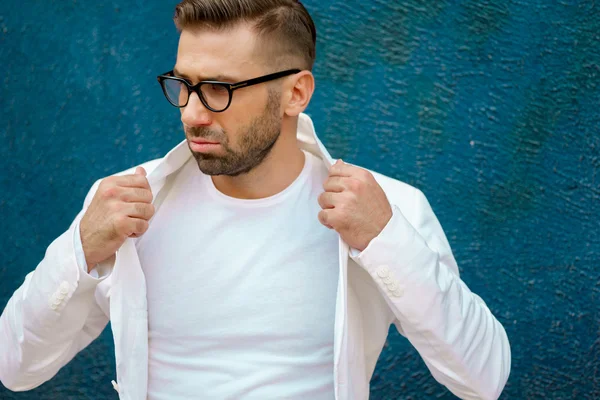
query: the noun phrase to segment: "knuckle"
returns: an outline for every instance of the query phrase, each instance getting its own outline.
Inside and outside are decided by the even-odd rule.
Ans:
[[[114,218],[114,224],[118,227],[120,228],[125,226],[127,225],[128,217],[125,215],[119,215]]]
[[[147,189],[150,189],[149,183],[146,177],[141,175],[137,175],[135,176],[136,182],[137,185],[138,183],[141,187],[142,186]]]
[[[123,200],[129,202],[142,201],[146,201],[147,197],[147,192],[145,189],[139,188],[130,188],[123,197]]]
[[[365,184],[363,183],[357,183],[355,188],[351,192],[349,196],[350,200],[353,201],[357,201],[357,199],[361,196],[364,191],[365,187]]]
[[[134,208],[134,212],[136,216],[141,216],[145,215],[146,210],[145,205],[144,203],[134,203],[133,208]]]
[[[135,185],[139,185],[141,181],[140,178],[140,176],[136,175],[126,175],[125,177],[127,180],[127,184],[132,186]]]
[[[104,185],[104,186],[100,192],[103,198],[108,199],[112,199],[118,197],[118,191],[119,193],[118,187],[110,185]]]
[[[125,231],[127,231],[128,223],[128,217],[124,215],[120,215],[114,219],[114,223],[113,223],[115,231],[120,234],[129,233]]]
[[[105,189],[108,185],[108,187],[112,186],[112,179],[114,177],[107,177],[103,179],[99,182],[98,189],[99,190]]]
[[[131,175],[130,178],[132,182],[132,183],[137,184],[142,184],[143,182],[143,177],[140,175]]]
[[[360,190],[360,181],[359,181],[355,179],[350,179],[346,184],[349,190],[350,189],[352,191],[356,191]]]
[[[348,204],[355,203],[359,197],[362,186],[360,183],[358,183],[355,190],[351,191],[346,194],[346,200]]]
[[[136,233],[141,234],[139,233],[143,233],[147,230],[148,226],[148,222],[144,220],[138,219],[135,225]]]
[[[139,188],[138,187],[137,192],[138,197],[144,201],[151,201],[152,199],[152,195],[150,191],[146,189]]]
[[[330,224],[331,221],[327,212],[327,210],[322,210],[318,213],[318,217],[320,221],[321,222]]]
[[[320,205],[321,204],[322,204],[326,192],[322,192],[318,197],[318,199],[317,199]]]
[[[133,200],[134,198],[135,192],[130,189],[125,189],[122,194],[121,196],[121,200],[125,202],[129,202]]]
[[[318,212],[318,219],[322,222],[324,221],[325,217],[325,210],[322,210]]]

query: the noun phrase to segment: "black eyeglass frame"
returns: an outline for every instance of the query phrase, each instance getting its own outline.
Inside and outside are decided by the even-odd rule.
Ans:
[[[251,86],[270,81],[301,72],[303,70],[297,69],[291,69],[282,71],[243,81],[232,83],[208,80],[209,81],[201,81],[194,85],[190,84],[186,79],[174,76],[174,72],[170,71],[160,75],[157,78],[165,96],[171,105],[178,108],[182,108],[188,105],[191,92],[195,92],[204,106],[213,112],[222,112],[228,109],[232,101],[233,93],[235,90]],[[221,110],[215,109],[208,104],[200,89],[205,84],[219,85],[224,87],[228,91],[229,97],[227,105]],[[165,84],[165,80],[174,80],[182,82],[188,88],[188,96],[184,105],[174,104],[169,97]]]

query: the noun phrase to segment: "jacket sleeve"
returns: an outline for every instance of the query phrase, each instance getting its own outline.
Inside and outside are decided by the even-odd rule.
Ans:
[[[89,275],[78,265],[75,244],[79,230],[79,223],[97,188],[100,181],[97,181],[86,197],[82,211],[78,214],[68,230],[52,242],[46,251],[45,256],[36,269],[27,275],[24,282],[10,298],[0,318],[0,380],[4,386],[13,391],[23,391],[37,387],[51,378],[80,351],[93,341],[102,331],[108,323],[108,318],[96,303],[95,290],[101,279],[96,279]]]
[[[406,337],[417,350],[435,379],[461,399],[498,399],[508,379],[511,363],[510,345],[505,330],[480,297],[473,293],[460,278],[458,268],[446,238],[440,225],[423,193],[415,189],[414,205],[407,216],[403,215],[399,207],[392,204],[393,216],[379,236],[372,240],[368,247],[354,258],[372,276],[396,317],[395,324],[400,333]]]

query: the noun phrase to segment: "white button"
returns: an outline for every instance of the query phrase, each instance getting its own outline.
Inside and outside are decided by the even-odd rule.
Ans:
[[[50,306],[52,310],[57,310],[57,305],[53,304],[50,305],[52,306]]]
[[[67,296],[63,293],[61,292],[57,292],[59,293],[56,293],[56,298],[62,300]]]
[[[387,285],[387,286],[389,290],[393,292],[394,291],[398,289],[398,284],[397,282],[393,282]]]
[[[70,284],[66,281],[63,281],[60,286],[61,292],[66,293],[68,293],[69,285]]]
[[[404,293],[404,291],[400,288],[397,289],[392,292],[392,295],[395,297],[402,297]]]
[[[377,275],[381,278],[385,278],[388,276],[390,271],[388,266],[384,265],[382,266],[380,266],[377,270]]]
[[[68,292],[68,288],[64,287],[61,287],[60,289],[60,293],[66,295]]]
[[[393,282],[394,282],[394,278],[390,276],[387,277],[382,279],[382,280],[385,284],[389,284]]]

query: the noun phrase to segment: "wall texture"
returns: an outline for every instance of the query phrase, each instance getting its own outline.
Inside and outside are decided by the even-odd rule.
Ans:
[[[445,229],[461,269],[463,280],[487,302],[508,332],[513,352],[512,373],[502,399],[600,399],[600,55],[600,3],[593,1],[524,1],[306,0],[319,30],[316,94],[309,111],[325,144],[339,157],[400,179],[424,190]],[[165,102],[154,76],[172,68],[178,38],[170,20],[175,1],[72,0],[32,1],[3,0],[0,6],[0,199],[0,308],[41,259],[48,244],[68,227],[94,180],[164,154],[183,137],[175,110]],[[111,335],[109,329],[49,382],[30,392],[14,393],[0,388],[1,399],[116,399],[110,383],[115,374]],[[409,343],[392,330],[372,381],[372,399],[450,399],[454,396],[434,381]]]

